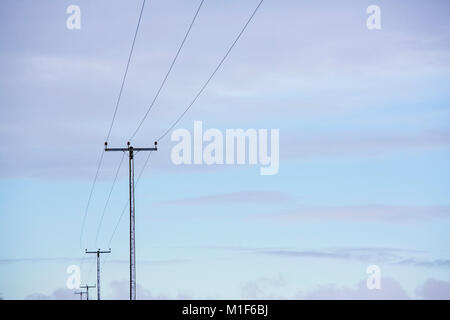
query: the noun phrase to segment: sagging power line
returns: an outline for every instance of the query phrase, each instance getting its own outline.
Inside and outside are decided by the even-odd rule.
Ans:
[[[146,1],[147,0],[143,0],[141,7],[139,16],[133,39],[124,73],[121,84],[118,97],[117,98],[114,110],[113,115],[109,128],[105,141],[109,141],[111,133],[116,117],[117,111],[119,107],[123,90],[125,85],[129,67],[133,53],[135,44],[141,21]],[[81,229],[80,234],[80,249],[83,248],[82,244],[82,240],[86,219],[89,209],[95,187],[98,177],[99,172],[103,161],[104,151],[102,149],[100,158],[97,167],[93,182],[91,186],[90,192],[85,210],[83,217]]]
[[[158,142],[164,138],[178,123],[184,116],[196,101],[203,92],[214,76],[220,68],[242,35],[253,18],[260,7],[264,0],[260,0],[259,4],[258,4],[237,36],[229,48],[226,53],[220,61],[210,76],[197,93],[192,101],[182,113],[176,120],[157,140]]]
[[[123,154],[118,167],[116,171],[115,176],[108,195],[106,202],[103,209],[99,224],[98,225],[95,239],[95,243],[94,247],[97,247],[97,243],[100,232],[105,214],[109,203],[111,198],[112,193],[114,189],[122,164],[125,156],[125,154]]]
[[[121,87],[105,144],[105,151],[120,151],[129,153],[129,174],[130,194],[129,198],[130,212],[130,300],[136,299],[136,268],[135,264],[136,260],[135,249],[135,218],[134,193],[135,189],[134,172],[134,158],[135,152],[142,151],[157,151],[156,144],[166,136],[179,122],[198,99],[229,55],[253,18],[263,2],[263,0],[260,1],[227,51],[209,77],[197,93],[194,98],[184,111],[166,131],[158,138],[154,148],[135,148],[128,142],[128,148],[107,148],[108,142],[115,120],[130,62],[145,3],[145,0],[142,5],[138,23],[134,37]],[[201,0],[200,4],[169,68],[149,107],[130,138],[131,141],[135,136],[142,126],[155,103],[169,76],[189,34],[203,4],[204,0]],[[80,236],[80,247],[87,213],[100,168],[103,160],[104,152],[102,152],[94,180],[83,220],[82,229]],[[121,161],[111,188],[97,231],[96,237],[96,241],[111,194],[117,179],[117,175],[121,165]],[[125,210],[125,207],[114,230],[110,240],[111,242]],[[99,274],[99,259],[97,260],[98,280],[98,296],[100,291]],[[149,154],[136,183],[138,182],[147,164],[150,154]],[[86,293],[88,297],[88,287]]]
[[[150,111],[154,105],[170,74],[185,43],[193,26],[205,0],[201,0],[201,1],[188,28],[180,45],[172,61],[170,66],[163,79],[151,103],[137,127],[129,139],[131,142],[140,129],[145,121]]]
[[[156,140],[159,141],[165,137],[169,133],[188,111],[198,99],[231,52],[245,31],[263,2],[265,0],[260,0],[260,1],[236,37],[227,51],[209,77],[200,89],[192,101],[184,111],[169,128]],[[188,35],[193,24],[204,1],[202,1],[187,32],[171,66],[150,106],[131,138],[135,136],[145,120],[149,112],[153,106],[173,66],[187,36]],[[110,244],[115,234],[119,224],[126,209],[127,203],[124,208],[115,227],[110,240]],[[132,261],[130,255],[130,299],[132,295],[133,286],[132,282],[133,279],[132,274]],[[138,182],[146,167],[150,154],[149,154],[145,163],[139,175]],[[132,206],[130,201],[130,213]],[[130,243],[131,241],[131,230],[130,232]],[[133,202],[134,200],[134,192],[133,194]],[[130,222],[130,229],[131,227],[131,220]],[[130,247],[130,253],[131,251],[131,245]]]

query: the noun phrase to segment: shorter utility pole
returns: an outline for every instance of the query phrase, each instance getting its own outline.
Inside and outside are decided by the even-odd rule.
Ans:
[[[76,294],[80,295],[80,300],[83,300],[83,294],[86,294],[86,292],[80,291],[76,292],[73,293]]]
[[[81,286],[79,287],[82,288],[86,289],[86,293],[85,291],[87,299],[85,300],[89,300],[89,289],[91,288],[95,288],[96,286],[94,285],[92,286],[87,285]]]
[[[111,253],[111,249],[110,249],[107,251],[102,251],[99,249],[96,251],[87,251],[87,248],[85,251],[86,254],[96,254],[97,256],[97,300],[100,300],[100,254],[107,253]]]

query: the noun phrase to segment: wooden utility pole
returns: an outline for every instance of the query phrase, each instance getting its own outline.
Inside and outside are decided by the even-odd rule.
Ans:
[[[134,178],[134,152],[147,151],[157,151],[157,142],[154,142],[154,148],[135,148],[131,146],[130,142],[127,142],[127,148],[108,148],[108,145],[105,141],[105,151],[117,151],[128,152],[129,156],[129,200],[130,206],[130,300],[136,300],[136,270],[135,261],[136,263],[135,254],[135,211]]]
[[[86,254],[96,254],[97,256],[97,300],[101,300],[100,297],[100,254],[107,253],[111,253],[111,249],[110,249],[107,251],[102,251],[99,249],[96,251],[87,251],[87,248],[85,251]]]

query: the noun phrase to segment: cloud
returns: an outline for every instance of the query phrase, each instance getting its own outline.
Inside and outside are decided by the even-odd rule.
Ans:
[[[136,289],[136,295],[138,300],[182,300],[193,299],[189,295],[180,293],[175,296],[161,295],[156,295],[152,293],[139,284],[137,284]],[[129,296],[130,284],[128,280],[121,280],[119,281],[112,281],[110,285],[112,289],[112,295],[108,298],[116,300],[129,300]]]
[[[420,267],[446,267],[446,268],[450,267],[450,259],[446,259],[426,260],[418,260],[413,258],[409,258],[409,259],[402,260],[397,263],[399,265],[406,265]]]
[[[381,299],[392,300],[400,300],[411,299],[399,282],[389,277],[381,278],[381,289],[368,290],[365,279],[351,287],[333,284],[319,285],[312,289],[304,291],[299,291],[289,296],[277,293],[275,292],[282,292],[289,283],[280,273],[275,277],[262,277],[253,281],[249,281],[241,285],[241,298],[246,299],[253,299],[272,300],[276,299],[323,300],[377,300]],[[433,300],[442,299],[450,299],[450,282],[429,278],[414,291],[420,298]],[[193,299],[193,295],[182,293],[174,295],[154,294],[139,284],[137,284],[137,299],[142,300],[180,300]],[[49,295],[38,293],[28,294],[24,299],[31,300],[78,300],[79,296],[74,294],[73,290],[59,288]],[[129,280],[121,280],[110,282],[111,294],[106,298],[117,300],[129,300]]]
[[[48,295],[47,295],[40,293],[34,293],[26,296],[25,299],[28,300],[78,300],[80,295],[76,295],[74,290],[67,289],[63,288],[60,288],[55,290],[52,294]]]
[[[426,259],[422,257],[427,251],[397,248],[375,247],[346,247],[322,249],[300,250],[295,250],[291,248],[258,248],[235,246],[207,246],[197,248],[216,249],[238,251],[245,253],[267,255],[291,258],[310,258],[327,259],[350,260],[367,263],[384,264],[388,264],[402,266],[423,267],[428,268],[446,268],[450,267],[450,259]]]
[[[294,123],[298,130],[297,115],[317,112],[316,104],[339,113],[343,104],[366,108],[368,102],[395,103],[399,97],[420,102],[433,85],[429,79],[443,83],[442,73],[449,69],[449,45],[446,18],[439,15],[442,9],[425,5],[404,6],[388,4],[391,14],[397,13],[396,28],[386,28],[380,33],[368,33],[361,18],[365,18],[364,8],[328,2],[326,11],[321,5],[290,2],[265,3],[226,62],[187,117],[194,115],[229,126],[238,122],[252,128],[257,118],[268,119],[282,116],[282,123]],[[67,30],[53,27],[60,17],[49,2],[36,7],[8,6],[8,19],[2,20],[3,30],[14,30],[18,33],[4,34],[10,45],[2,50],[2,93],[0,101],[5,107],[0,110],[0,134],[4,150],[0,152],[0,177],[55,177],[92,179],[100,150],[109,125],[130,43],[131,22],[136,20],[136,7],[111,4],[107,16],[98,6],[91,6],[89,11],[95,19],[83,26],[84,37],[67,37]],[[225,4],[208,4],[201,13],[169,80],[142,131],[142,141],[161,134],[184,109],[196,91],[210,74],[254,6],[251,2],[245,3],[233,1]],[[192,15],[193,5],[179,3],[175,14],[171,4],[161,3],[154,5],[141,30],[111,139],[115,145],[124,143],[144,113],[173,56]],[[421,133],[410,136],[390,134],[376,136],[385,126],[380,126],[365,137],[360,136],[360,131],[349,137],[335,138],[336,131],[329,136],[303,140],[292,137],[283,148],[286,158],[354,154],[372,154],[376,152],[448,146],[448,133]],[[161,148],[160,153],[166,155],[151,163],[155,169],[176,170],[169,161],[169,153]],[[428,12],[425,16],[438,18],[411,25],[409,21],[417,21],[415,11]],[[167,23],[174,27],[165,29],[164,34],[148,33]],[[23,15],[29,16],[26,29],[18,23]],[[105,170],[113,171],[116,164],[105,163]],[[46,14],[45,22],[35,14],[36,10]],[[111,15],[120,20],[111,25]],[[430,114],[432,108],[420,108]],[[104,37],[106,31],[115,37]],[[182,167],[189,171],[197,167]],[[317,119],[323,124],[323,116]]]
[[[26,300],[79,300],[81,296],[75,294],[76,290],[71,290],[64,288],[57,288],[52,294],[48,295],[41,293],[36,293],[30,294],[25,297]],[[137,299],[142,300],[180,300],[193,299],[190,295],[184,293],[180,293],[174,296],[165,295],[161,294],[157,295],[152,293],[148,290],[139,284],[138,283],[136,289],[137,295]],[[106,299],[121,300],[129,300],[129,280],[121,280],[119,281],[113,281],[109,284],[112,290],[111,293]],[[95,299],[95,291],[91,292],[93,299]],[[82,298],[85,299],[85,296]]]
[[[382,299],[393,300],[404,300],[410,298],[399,282],[390,278],[381,278],[381,289],[377,289],[371,290],[366,287],[366,280],[362,280],[353,287],[339,286],[332,284],[320,285],[308,291],[298,291],[292,295],[280,294],[274,292],[283,292],[288,282],[280,275],[275,278],[261,278],[248,282],[241,287],[241,294],[244,299],[284,299],[307,300],[378,300]]]
[[[212,195],[202,196],[176,200],[163,201],[156,203],[160,205],[187,205],[192,206],[211,205],[215,205],[235,203],[246,203],[271,204],[284,203],[292,200],[294,198],[285,193],[270,191],[245,191],[241,192],[234,192]]]
[[[287,159],[301,159],[314,157],[333,156],[376,156],[381,154],[413,150],[427,150],[435,148],[450,148],[450,132],[444,131],[434,131],[432,132],[420,132],[413,134],[407,135],[399,133],[394,134],[372,135],[366,134],[363,136],[337,134],[326,136],[318,136],[311,139],[299,138],[293,139],[289,137],[281,143],[282,156]]]
[[[164,260],[137,260],[137,265],[158,265],[175,264],[188,262],[192,261],[189,259],[168,259]],[[117,259],[115,260],[109,260],[108,263],[127,264],[129,264],[129,260],[121,260]]]
[[[414,206],[370,205],[360,205],[356,206],[316,206],[302,207],[295,210],[266,215],[254,215],[253,218],[260,219],[264,219],[289,222],[297,220],[320,220],[324,219],[329,220],[337,220],[341,221],[345,220],[376,221],[403,222],[408,221],[425,220],[441,218],[450,218],[450,206]]]
[[[420,287],[417,288],[416,293],[419,296],[423,297],[424,299],[439,300],[450,300],[450,282],[446,281],[438,280],[432,278],[428,278]]]
[[[381,278],[381,289],[377,289],[369,290],[366,285],[366,280],[363,280],[356,285],[357,286],[352,288],[344,287],[339,287],[333,284],[330,285],[320,286],[304,295],[299,294],[303,299],[312,300],[320,299],[325,300],[401,300],[410,299],[400,283],[390,278]]]
[[[31,258],[10,258],[0,259],[0,264],[19,263],[30,263],[51,262],[69,263],[80,262],[84,260],[88,261],[89,260],[95,261],[94,260],[94,258],[84,258],[86,259],[80,258],[58,257],[51,258],[49,257],[35,257]]]
[[[40,257],[36,257],[34,258],[20,258],[4,259],[0,259],[0,264],[23,263],[39,263],[43,262],[72,263],[77,263],[89,261],[94,262],[95,258],[90,257],[82,258],[74,258],[58,257],[54,258]],[[192,261],[189,259],[167,259],[165,260],[137,260],[137,265],[160,265],[182,263]],[[112,259],[108,260],[108,264],[128,264],[130,260]]]
[[[353,260],[368,263],[387,264],[418,267],[435,267],[446,268],[450,267],[450,259],[436,259],[432,260],[420,259],[415,257],[411,257],[411,254],[424,253],[416,250],[407,250],[391,248],[334,248],[336,249],[316,250],[266,250],[256,251],[256,253],[287,257],[335,259],[344,260]],[[409,257],[405,257],[405,255],[409,255]]]
[[[272,278],[264,277],[256,279],[257,280],[247,282],[241,286],[241,294],[243,299],[258,300],[264,300],[271,299],[269,300],[281,299],[285,297],[272,293],[274,289],[280,289],[288,283],[280,273],[276,278]]]

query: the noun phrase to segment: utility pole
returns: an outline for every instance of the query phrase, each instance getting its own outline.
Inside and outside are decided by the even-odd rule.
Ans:
[[[86,292],[80,291],[76,292],[73,293],[75,294],[79,294],[80,296],[80,300],[83,300],[83,294],[86,294]]]
[[[87,248],[85,251],[86,254],[96,254],[97,256],[97,300],[100,300],[100,254],[107,253],[111,253],[111,249],[110,249],[107,251],[102,251],[99,249],[96,251],[87,251]]]
[[[86,293],[85,291],[87,299],[85,300],[89,300],[89,290],[90,288],[94,288],[97,286],[93,285],[93,286],[86,285],[84,286],[80,286],[80,288],[84,288],[86,289]]]
[[[136,300],[136,286],[135,247],[135,211],[134,178],[134,152],[143,151],[157,151],[157,142],[154,142],[154,148],[135,148],[129,144],[131,143],[127,141],[127,148],[107,148],[107,142],[105,142],[105,151],[120,151],[129,153],[129,192],[130,214],[130,300]]]

